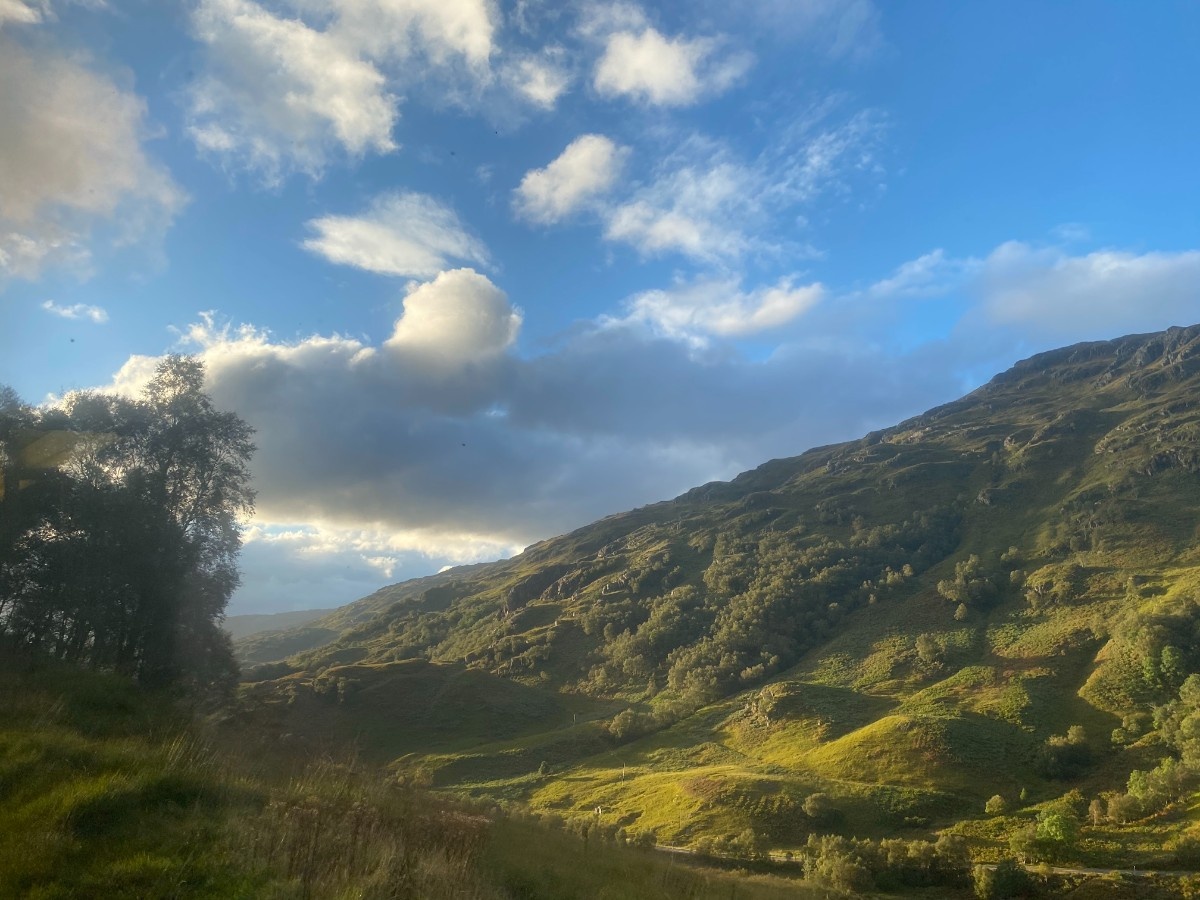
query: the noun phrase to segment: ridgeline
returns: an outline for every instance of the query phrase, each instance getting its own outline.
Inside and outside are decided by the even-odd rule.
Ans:
[[[978,858],[1066,859],[1101,866],[1176,865],[1196,849],[1190,805],[1196,766],[1190,715],[1200,693],[1200,592],[1200,326],[1064,348],[1023,361],[968,396],[860,440],[816,449],[541,542],[511,560],[460,568],[389,587],[301,628],[248,638],[238,643],[246,714],[309,747],[339,742],[434,788],[524,804],[569,819],[592,819],[667,844],[720,852],[798,851],[815,833],[867,838],[963,834]]]

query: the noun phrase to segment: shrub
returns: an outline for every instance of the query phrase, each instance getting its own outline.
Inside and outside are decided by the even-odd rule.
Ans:
[[[973,872],[975,895],[982,900],[1002,900],[1004,898],[1029,897],[1035,895],[1035,886],[1033,880],[1025,868],[1014,859],[1004,859],[994,867],[976,866]]]

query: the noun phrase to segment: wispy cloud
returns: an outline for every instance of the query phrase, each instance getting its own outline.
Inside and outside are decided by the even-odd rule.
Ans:
[[[102,324],[108,321],[108,313],[101,307],[79,303],[68,306],[59,305],[50,300],[45,300],[40,307],[53,315],[66,319],[77,320],[87,320],[97,324]]]
[[[0,0],[0,26],[10,23],[17,24],[36,24],[42,22],[49,13],[50,6],[48,0]]]
[[[744,290],[738,280],[726,278],[682,283],[665,290],[653,290],[637,294],[627,302],[627,314],[621,318],[605,320],[607,325],[645,324],[662,336],[702,344],[710,337],[738,338],[773,330],[792,322],[816,305],[827,292],[820,283],[797,285],[788,277],[773,284]]]
[[[676,252],[700,262],[730,265],[750,256],[811,255],[811,248],[796,239],[794,226],[798,212],[822,197],[842,194],[854,180],[882,178],[876,156],[884,129],[877,113],[862,110],[841,121],[833,120],[834,108],[826,105],[782,128],[779,135],[755,158],[745,159],[727,143],[696,136],[684,141],[659,163],[649,179],[622,201],[607,208],[605,238],[632,245],[645,257]],[[781,229],[778,224],[785,216],[789,227]]]
[[[815,51],[831,59],[857,61],[871,57],[884,46],[880,9],[872,0],[806,0],[802,4],[789,0],[750,0],[734,5],[716,0],[704,0],[706,7],[718,21],[726,19],[738,24],[755,26],[764,39],[784,42],[795,52]]]
[[[431,277],[448,267],[451,261],[488,265],[489,257],[486,246],[466,229],[452,209],[433,197],[415,192],[398,192],[384,195],[376,199],[365,212],[353,216],[331,215],[311,220],[306,225],[316,234],[303,242],[303,248],[336,264],[347,265],[384,275],[418,277]]]

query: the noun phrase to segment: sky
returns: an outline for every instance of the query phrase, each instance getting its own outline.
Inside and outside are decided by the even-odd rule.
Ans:
[[[1027,355],[1056,346],[1200,322],[1200,5],[1189,2],[874,3],[869,0],[696,0],[654,3],[544,0],[0,0],[0,380],[39,404],[85,388],[137,394],[164,353],[197,353],[214,400],[255,426],[257,511],[248,525],[232,615],[342,605],[387,584],[464,563],[510,556],[530,543],[820,444],[854,438],[960,396]]]

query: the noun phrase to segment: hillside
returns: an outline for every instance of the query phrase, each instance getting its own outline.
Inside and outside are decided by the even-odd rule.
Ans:
[[[281,631],[301,626],[315,620],[329,615],[335,609],[327,608],[283,612],[270,614],[250,614],[227,616],[222,624],[224,629],[235,641],[265,632]]]
[[[1187,675],[1200,671],[1200,326],[1065,348],[1025,360],[964,398],[857,441],[815,449],[532,546],[511,560],[459,569],[389,587],[298,629],[243,640],[246,714],[266,717],[300,743],[341,741],[434,785],[653,832],[658,842],[710,846],[746,831],[777,850],[797,848],[816,830],[875,836],[953,829],[972,837],[978,854],[997,856],[1013,835],[1065,794],[1067,805],[1124,795],[1129,772],[1187,752],[1162,726]],[[1164,860],[1192,826],[1181,785],[1123,815],[1105,805],[1073,853],[1089,861]],[[984,802],[996,794],[1008,809],[984,818]]]

